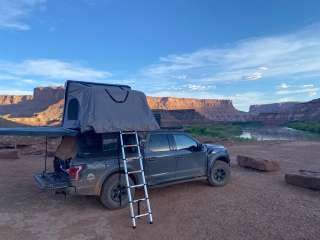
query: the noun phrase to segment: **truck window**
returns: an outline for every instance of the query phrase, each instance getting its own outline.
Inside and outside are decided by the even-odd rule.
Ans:
[[[197,142],[188,136],[181,134],[177,134],[173,136],[175,137],[174,138],[176,145],[177,150],[188,149],[191,147],[197,147]]]
[[[112,136],[104,136],[103,139],[103,155],[108,156],[117,156],[118,154],[118,137],[116,136],[110,135]]]
[[[98,155],[102,153],[103,152],[102,145],[102,138],[101,134],[97,134],[93,132],[88,132],[79,136],[78,139],[79,151],[81,154],[90,155]]]
[[[106,156],[110,156],[114,157],[120,155],[118,154],[123,154],[121,153],[120,140],[119,133],[109,133],[107,134],[103,134],[103,143],[102,141],[103,147],[103,154]],[[123,135],[123,141],[125,145],[131,145],[136,144],[136,140],[134,135]],[[125,148],[125,152],[127,157],[133,156],[135,154],[136,157],[138,153],[137,148],[138,147],[133,146],[131,147],[127,147]]]
[[[168,151],[170,150],[169,145],[169,143],[168,138],[166,134],[154,134],[150,136],[149,143],[149,150],[152,152]]]
[[[97,134],[93,132],[88,132],[83,134],[78,137],[78,144],[80,148],[79,152],[81,156],[95,157],[106,156],[111,156],[113,157],[118,156],[119,151],[118,150],[118,135],[114,134]]]

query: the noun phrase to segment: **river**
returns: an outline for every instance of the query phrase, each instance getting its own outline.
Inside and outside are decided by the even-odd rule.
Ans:
[[[239,137],[243,139],[254,139],[259,141],[272,140],[320,140],[320,135],[318,135],[306,132],[285,127],[270,127],[265,126],[263,127],[245,127],[242,129],[242,133]]]

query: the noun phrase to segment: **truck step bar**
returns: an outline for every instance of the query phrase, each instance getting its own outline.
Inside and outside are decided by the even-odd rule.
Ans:
[[[120,131],[120,138],[122,157],[123,164],[124,168],[126,184],[129,203],[130,213],[133,228],[136,228],[136,219],[138,219],[145,216],[148,217],[148,221],[151,225],[153,223],[153,219],[152,214],[149,198],[147,185],[145,177],[143,162],[143,158],[141,153],[137,131]],[[134,174],[137,173],[141,173],[142,184],[130,185],[129,174]],[[139,199],[133,199],[131,189],[136,188],[140,188],[138,187],[143,187],[144,197]],[[138,156],[134,157],[127,158],[125,149],[129,147],[137,147]],[[139,160],[139,169],[132,171],[128,171],[128,167],[127,165],[129,160]],[[129,145],[124,143],[124,135],[129,135],[134,136],[135,143]],[[140,214],[140,203],[145,200],[147,207],[147,212]],[[137,203],[138,210],[136,215],[133,206],[134,203]]]

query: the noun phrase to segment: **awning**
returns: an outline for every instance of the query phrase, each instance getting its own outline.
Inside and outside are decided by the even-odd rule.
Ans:
[[[79,132],[75,130],[65,128],[61,127],[18,127],[14,128],[0,128],[0,135],[19,136],[46,136],[50,137],[67,136],[76,136]]]

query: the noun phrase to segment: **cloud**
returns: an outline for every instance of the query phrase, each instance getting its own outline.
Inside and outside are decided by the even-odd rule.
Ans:
[[[185,97],[231,99],[238,108],[245,110],[252,104],[268,103],[277,102],[280,95],[282,99],[292,99],[297,98],[301,100],[316,96],[319,90],[311,82],[320,77],[320,22],[307,27],[295,32],[274,36],[257,37],[244,40],[218,48],[206,48],[183,54],[173,54],[161,57],[155,63],[148,65],[141,69],[139,77],[147,80],[147,87],[141,86],[149,93],[155,95]],[[205,86],[217,86],[214,92]],[[254,80],[254,91],[250,91],[250,85]],[[276,83],[276,91],[271,90]],[[307,80],[311,83],[303,85]],[[227,93],[227,89],[231,89],[231,93]],[[283,82],[284,78],[288,82]]]
[[[158,81],[160,80],[171,84],[173,80],[180,80],[175,76],[186,76],[185,82],[192,84],[195,83],[203,83],[228,82],[280,78],[289,78],[297,77],[301,79],[305,76],[320,76],[320,24],[316,24],[299,31],[285,35],[247,39],[239,42],[229,47],[221,48],[210,48],[198,50],[190,53],[168,55],[170,56],[161,57],[158,62],[145,67],[141,72],[144,77]]]
[[[31,91],[17,90],[15,89],[0,89],[0,95],[31,95],[34,93]]]
[[[21,79],[21,82],[29,84],[35,84],[38,82],[32,79]]]
[[[67,62],[55,59],[31,59],[16,63],[4,61],[0,62],[0,79],[13,79],[17,80],[21,82],[30,83],[36,83],[35,78],[41,81],[52,80],[56,80],[63,81],[67,79],[83,80],[92,81],[99,80],[103,80],[113,75],[109,72],[105,71],[101,71],[91,68],[83,66],[77,63]]]
[[[30,27],[24,20],[28,18],[36,9],[39,9],[45,5],[46,1],[47,0],[1,0],[0,3],[0,28],[6,28],[18,30],[22,31],[23,30],[28,30],[31,28]]]
[[[244,76],[244,79],[249,80],[257,80],[261,78],[262,78],[262,73],[260,72],[255,72],[253,73],[252,73],[246,76]]]
[[[280,89],[285,89],[289,88],[289,85],[285,83],[281,83],[278,87]]]
[[[310,88],[314,87],[314,84],[306,84],[302,86],[305,88]]]
[[[311,97],[317,95],[317,94],[320,89],[319,87],[313,87],[313,85],[309,87],[297,86],[293,86],[293,87],[282,90],[278,90],[276,93],[276,94],[281,95],[289,95],[298,94],[302,94],[306,93],[307,95]]]
[[[182,88],[186,88],[192,91],[206,90],[211,89],[216,87],[214,86],[208,86],[196,84],[186,84],[188,85],[183,85]]]

